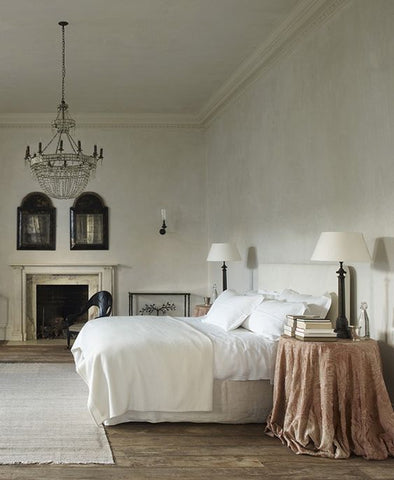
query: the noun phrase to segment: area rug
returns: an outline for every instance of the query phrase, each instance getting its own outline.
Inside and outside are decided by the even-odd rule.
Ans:
[[[91,418],[87,408],[88,391],[86,385],[76,372],[73,364],[15,363],[0,363],[0,464],[29,464],[33,463],[78,464],[94,463],[101,464],[110,464],[114,463],[110,446],[103,427],[98,427]]]

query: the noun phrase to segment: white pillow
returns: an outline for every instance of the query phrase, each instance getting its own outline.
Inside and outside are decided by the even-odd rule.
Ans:
[[[215,304],[219,304],[234,296],[240,295],[235,291],[230,289],[228,289],[219,294],[219,295],[213,303],[211,309],[212,309]]]
[[[248,295],[237,295],[236,292],[227,290],[221,294],[214,303],[204,319],[202,319],[202,322],[212,324],[220,327],[226,331],[232,330],[240,326],[243,322],[258,305],[263,301],[263,297],[259,295],[252,296]]]
[[[298,302],[288,302],[273,300],[268,300],[261,303],[242,324],[243,327],[256,333],[264,336],[271,340],[277,340],[282,334],[287,315],[303,315],[307,308],[306,303]]]
[[[261,289],[257,290],[252,290],[245,293],[245,295],[262,295],[264,300],[276,300],[279,296],[281,292],[279,292],[271,290],[264,289]]]
[[[314,296],[306,294],[302,294],[290,289],[286,289],[279,295],[278,300],[290,302],[304,302],[307,304],[308,308],[306,313],[313,315],[318,315],[322,318],[326,318],[328,312],[330,308],[332,299],[329,293],[325,293],[324,295],[320,296]]]
[[[272,290],[264,289],[259,289],[257,293],[263,295],[266,300],[277,300],[281,292],[276,291]]]

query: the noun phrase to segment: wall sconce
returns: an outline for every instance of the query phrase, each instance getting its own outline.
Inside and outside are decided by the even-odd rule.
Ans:
[[[162,235],[166,234],[166,227],[167,229],[166,220],[166,211],[165,209],[161,209],[162,225],[159,231],[160,234]]]

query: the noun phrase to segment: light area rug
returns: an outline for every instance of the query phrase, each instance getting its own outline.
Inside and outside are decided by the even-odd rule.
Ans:
[[[95,424],[87,409],[88,390],[86,385],[76,372],[74,364],[14,363],[0,363],[0,464],[29,464],[33,463],[76,464],[85,464],[89,463],[108,464],[114,463],[110,446],[103,427]]]

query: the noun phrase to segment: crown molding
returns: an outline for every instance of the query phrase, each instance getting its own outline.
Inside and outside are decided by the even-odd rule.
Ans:
[[[205,128],[234,100],[240,95],[257,79],[266,71],[273,67],[277,61],[294,49],[298,44],[309,32],[323,24],[351,0],[302,0],[282,24],[271,34],[269,38],[248,57],[219,89],[212,95],[197,114],[130,114],[122,113],[118,114],[110,113],[72,114],[79,127],[92,128],[102,127],[113,128]],[[28,113],[0,114],[0,128],[49,127],[57,114],[53,113],[30,114]]]
[[[102,127],[113,128],[201,128],[201,125],[194,114],[128,114],[100,113],[84,114],[73,114],[73,117],[77,124],[77,127],[92,128]],[[47,113],[33,114],[27,113],[0,114],[0,128],[49,128],[56,115]]]
[[[288,53],[312,30],[320,26],[351,0],[304,0],[295,7],[290,15],[253,54],[246,59],[230,77],[210,98],[200,111],[197,117],[200,124],[206,126],[232,101],[236,98],[266,70],[270,69],[278,60]]]

